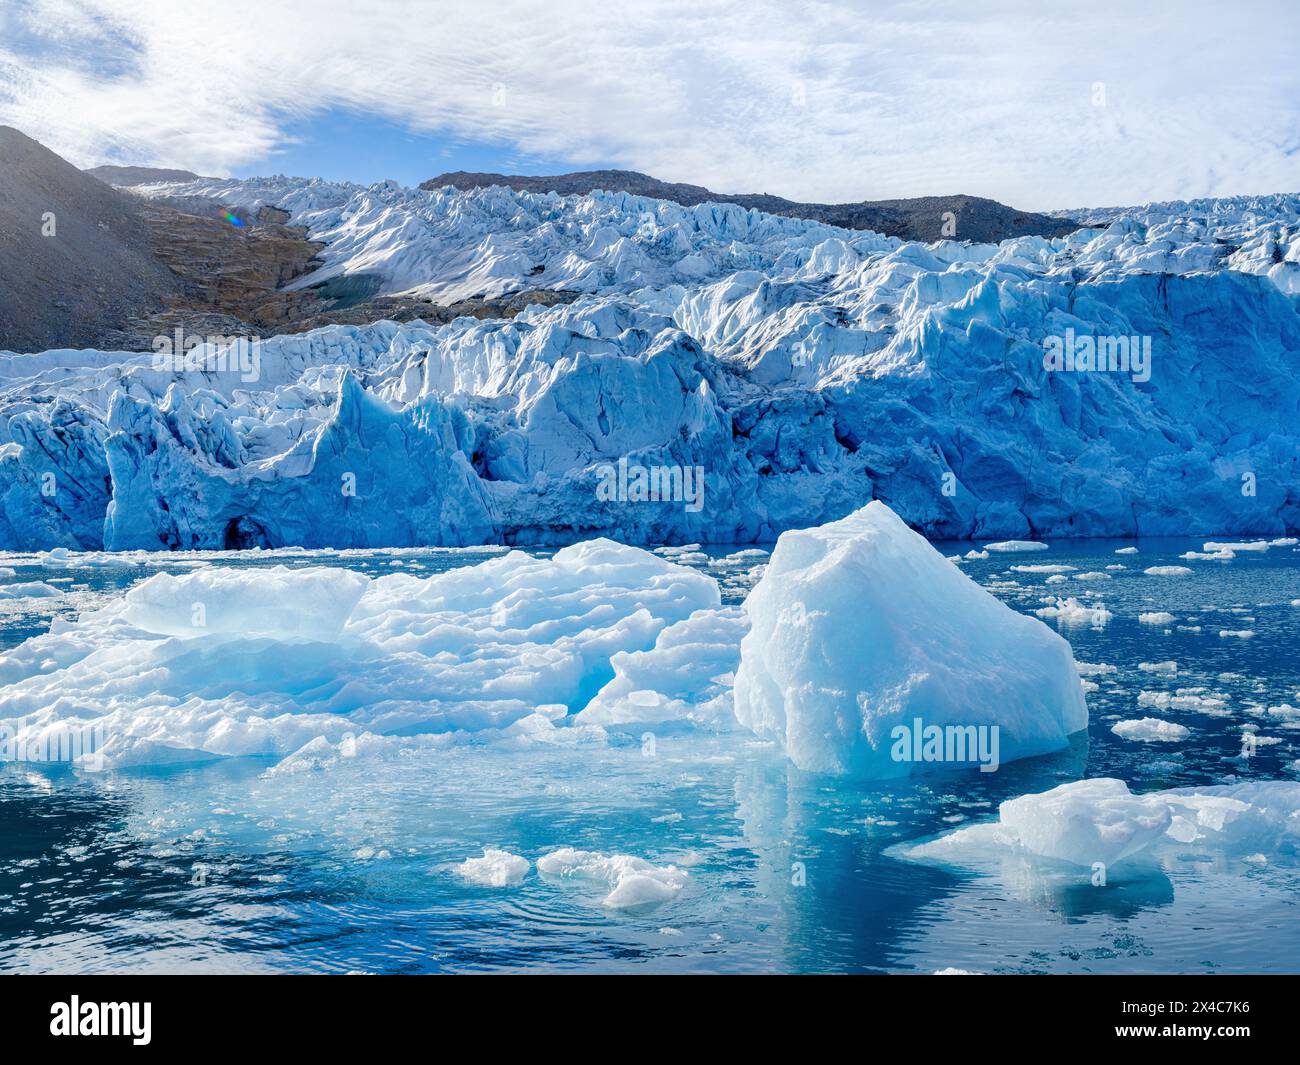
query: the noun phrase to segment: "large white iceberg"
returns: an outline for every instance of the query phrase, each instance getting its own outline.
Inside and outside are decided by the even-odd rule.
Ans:
[[[746,603],[752,627],[743,640],[735,687],[736,718],[759,734],[779,740],[794,763],[805,770],[872,778],[897,777],[950,764],[949,735],[967,741],[965,762],[975,762],[978,738],[991,737],[1001,762],[1056,750],[1087,725],[1087,708],[1069,644],[1041,622],[1012,610],[963,574],[881,502],[875,501],[848,517],[821,527],[783,534],[762,577]],[[944,753],[933,759],[927,741],[935,727],[944,732]]]
[[[374,745],[373,737],[507,736],[516,740],[547,737],[622,676],[638,678],[637,653],[671,654],[659,638],[689,623],[707,628],[721,604],[715,580],[646,551],[598,539],[568,547],[545,560],[518,551],[425,578],[400,573],[377,578],[337,568],[203,568],[181,576],[157,574],[106,605],[73,621],[56,620],[48,633],[29,639],[0,658],[0,729],[24,751],[70,728],[93,729],[95,751],[109,767],[239,755],[290,757],[285,768],[316,767]],[[670,683],[664,701],[691,694]],[[719,674],[726,669],[726,646],[716,651]],[[671,655],[690,655],[689,645]]]

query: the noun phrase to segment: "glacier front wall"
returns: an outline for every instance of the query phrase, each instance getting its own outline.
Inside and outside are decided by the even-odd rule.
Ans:
[[[66,351],[0,356],[0,547],[90,549],[453,545],[564,542],[601,535],[632,543],[752,542],[837,519],[878,498],[931,538],[1287,533],[1300,527],[1300,314],[1300,197],[1276,197],[1195,217],[1121,215],[1107,227],[1052,241],[918,245],[730,208],[687,209],[603,193],[565,199],[481,189],[502,229],[466,245],[466,220],[447,204],[476,194],[405,192],[442,204],[417,229],[401,224],[403,252],[442,240],[508,287],[542,264],[552,284],[589,290],[572,304],[530,308],[514,320],[334,326],[263,342],[255,380],[207,361],[177,373],[146,354]],[[1149,380],[1122,373],[1049,372],[1043,362],[1046,339],[1065,335],[1147,337],[1152,353]],[[702,499],[640,500],[604,490],[619,465],[703,476]],[[509,199],[549,216],[529,230],[499,222]],[[402,284],[421,259],[401,258]]]

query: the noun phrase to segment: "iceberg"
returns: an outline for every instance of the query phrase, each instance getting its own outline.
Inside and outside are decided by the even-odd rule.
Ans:
[[[998,822],[965,827],[932,841],[894,848],[895,855],[913,860],[965,865],[1002,853],[1018,853],[1088,868],[1099,862],[1108,865],[1165,847],[1177,852],[1188,844],[1232,858],[1257,853],[1293,853],[1300,840],[1300,782],[1268,781],[1172,789],[1135,796],[1122,779],[1096,778],[1064,784],[1043,793],[1023,796],[1001,803]]]
[[[518,551],[425,578],[399,573],[375,578],[337,567],[203,568],[181,575],[155,574],[100,609],[61,621],[0,657],[0,726],[21,745],[65,727],[94,727],[106,768],[250,755],[283,759],[285,772],[316,768],[383,747],[383,738],[408,744],[416,736],[542,739],[560,731],[589,736],[594,729],[565,726],[613,682],[600,706],[616,705],[617,682],[654,683],[632,655],[649,651],[651,664],[675,659],[683,673],[662,698],[690,698],[692,630],[718,641],[716,667],[721,675],[736,636],[734,619],[709,623],[721,607],[715,580],[647,551],[596,538],[539,559]]]
[[[455,874],[469,883],[490,887],[512,887],[522,883],[530,867],[529,860],[498,848],[485,847],[482,857],[467,859],[450,867]]]
[[[899,729],[964,730],[967,738],[991,729],[1003,761],[1062,749],[1069,735],[1087,727],[1087,709],[1069,643],[1040,622],[1010,609],[951,564],[883,503],[875,501],[846,518],[821,527],[782,534],[759,583],[744,604],[752,627],[743,638],[735,686],[736,719],[759,735],[777,740],[797,767],[805,770],[875,779],[905,776],[950,759],[899,757]],[[977,761],[972,742],[958,763]]]
[[[1112,726],[1111,732],[1122,738],[1146,743],[1155,742],[1179,742],[1191,734],[1185,726],[1155,718],[1147,718],[1121,721]]]
[[[537,862],[538,873],[557,880],[592,881],[606,885],[611,889],[601,901],[604,906],[613,909],[638,910],[650,909],[674,897],[690,882],[690,874],[674,865],[657,866],[644,859],[628,855],[612,855],[563,847],[542,856]]]

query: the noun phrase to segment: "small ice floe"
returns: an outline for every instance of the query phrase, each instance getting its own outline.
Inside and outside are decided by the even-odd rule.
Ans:
[[[1228,638],[1249,639],[1255,637],[1255,631],[1250,629],[1236,630],[1223,629],[1218,632],[1219,637],[1224,638]]]
[[[1066,564],[1023,564],[1019,565],[1013,565],[1009,568],[1014,572],[1025,573],[1031,573],[1056,574],[1074,572],[1078,567]]]
[[[1179,742],[1191,735],[1187,728],[1179,724],[1155,718],[1148,717],[1140,719],[1121,721],[1112,727],[1111,732],[1122,738],[1144,743],[1159,742]]]
[[[949,967],[944,969],[935,971],[934,975],[944,975],[948,976],[963,975],[981,975],[981,974],[959,968]]]
[[[1148,567],[1144,570],[1144,574],[1150,576],[1183,576],[1192,574],[1193,570],[1185,566],[1169,565]]]
[[[1209,716],[1223,717],[1230,716],[1226,698],[1213,694],[1205,694],[1206,688],[1182,688],[1173,693],[1168,692],[1143,690],[1138,694],[1138,707],[1166,710],[1170,709],[1196,712]]]
[[[1269,541],[1260,540],[1249,542],[1232,543],[1211,541],[1203,544],[1203,551],[1210,553],[1229,552],[1233,553],[1244,552],[1267,552],[1271,546]]]
[[[611,889],[601,902],[605,907],[616,909],[647,908],[669,900],[682,890],[690,880],[689,874],[673,865],[656,866],[642,858],[626,855],[610,855],[564,847],[543,856],[537,860],[538,872],[548,877],[564,880],[592,881],[607,884]]]
[[[1081,581],[1109,580],[1113,578],[1108,573],[1101,571],[1090,571],[1084,573],[1076,574],[1073,579]]]
[[[1175,855],[1191,843],[1203,851],[1241,857],[1286,853],[1294,847],[1300,810],[1300,783],[1289,781],[1261,781],[1219,786],[1197,786],[1134,795],[1122,779],[1096,778],[1064,784],[1046,792],[1021,796],[1001,803],[998,821],[965,827],[926,843],[893,846],[887,853],[909,860],[969,865],[1013,852],[1096,870],[1097,862],[1109,866],[1143,852],[1165,847]]]
[[[1074,597],[1064,599],[1056,599],[1054,605],[1046,606],[1035,611],[1037,616],[1056,620],[1059,624],[1072,625],[1081,625],[1086,624],[1100,628],[1112,619],[1113,615],[1102,603],[1091,605],[1084,604]]]
[[[1054,584],[1066,582],[1068,578],[1062,574],[1054,574],[1046,578],[1046,584]]]
[[[1171,673],[1177,673],[1177,662],[1172,660],[1157,662],[1140,662],[1138,668],[1144,672]]]
[[[65,594],[62,590],[48,583],[39,581],[0,586],[0,600],[5,600],[31,598],[48,598],[55,597]]]
[[[1089,663],[1076,660],[1075,663],[1076,671],[1082,676],[1087,676],[1111,674],[1116,674],[1118,671],[1117,667],[1111,664],[1101,663]]]
[[[972,549],[966,553],[965,557],[966,559],[975,560],[986,559],[990,556],[988,550],[981,551]]]
[[[1167,612],[1161,611],[1156,612],[1148,612],[1139,614],[1139,621],[1143,624],[1159,626],[1166,626],[1176,621],[1175,616]]]
[[[466,882],[489,887],[515,887],[524,880],[530,867],[529,860],[498,848],[484,847],[483,857],[471,858],[448,868]]]
[[[1116,549],[1115,554],[1138,554],[1138,547],[1127,546],[1122,548]]]
[[[1009,540],[984,545],[987,551],[1002,553],[1010,553],[1033,552],[1047,550],[1049,546],[1043,542],[1016,540]]]

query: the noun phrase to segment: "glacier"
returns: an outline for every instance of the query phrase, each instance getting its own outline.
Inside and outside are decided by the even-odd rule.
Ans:
[[[690,208],[625,194],[537,195],[500,188],[428,191],[281,178],[144,185],[139,195],[279,206],[323,244],[321,268],[293,282],[302,287],[348,281],[440,301],[541,287],[577,294],[573,303],[530,307],[513,319],[330,327],[262,341],[257,377],[221,368],[220,352],[204,350],[194,369],[160,365],[151,352],[58,351],[0,356],[0,549],[144,550],[560,544],[598,535],[629,543],[753,543],[838,519],[879,498],[926,536],[1016,542],[1051,537],[1199,534],[1279,537],[1300,528],[1300,378],[1300,196],[1252,197],[1077,214],[1091,224],[1064,238],[921,244],[713,203]],[[1044,341],[1061,336],[1150,338],[1150,380],[1109,372],[1048,372]],[[610,469],[627,465],[702,476],[699,509],[679,499],[611,498],[600,490]]]

